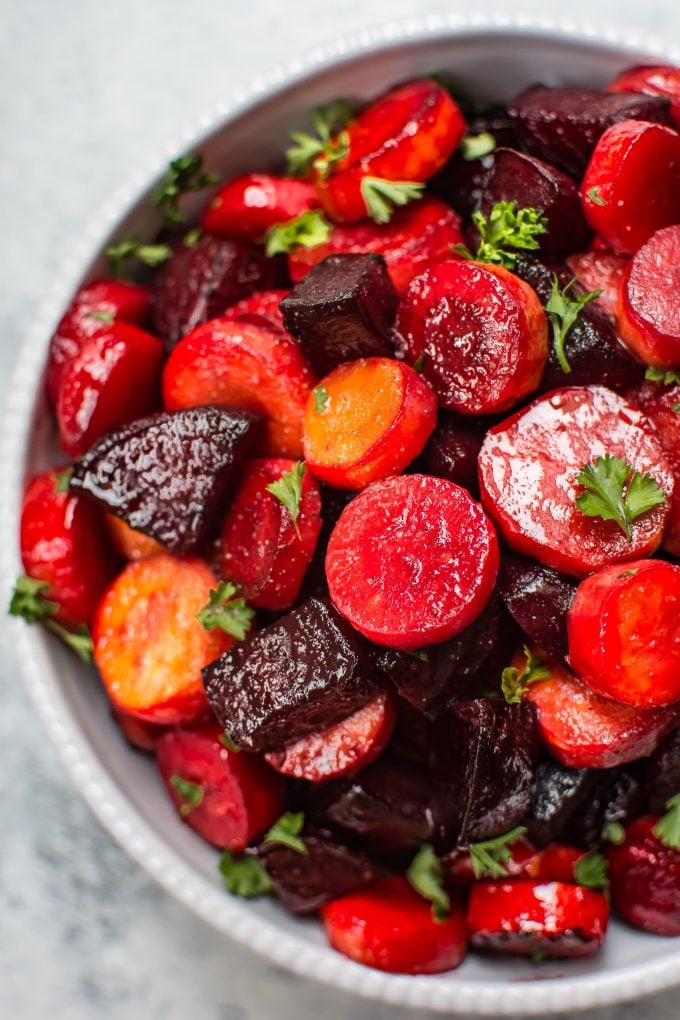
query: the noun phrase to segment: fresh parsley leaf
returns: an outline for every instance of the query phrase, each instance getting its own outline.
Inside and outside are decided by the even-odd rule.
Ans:
[[[167,226],[182,223],[182,216],[178,204],[179,197],[184,193],[200,191],[216,183],[219,179],[216,175],[204,172],[202,156],[195,154],[186,154],[171,161],[165,177],[152,199],[152,204],[157,208],[164,209],[164,220]]]
[[[467,245],[461,243],[450,246],[453,253],[461,255],[464,258],[470,260],[474,259],[475,257],[470,249]]]
[[[534,964],[539,964],[545,961],[547,955],[545,950],[539,946],[535,946],[532,950],[530,956],[531,962]]]
[[[617,845],[621,845],[625,840],[625,829],[619,822],[613,821],[608,821],[603,827],[601,833],[601,838],[605,841]]]
[[[413,368],[418,374],[422,373],[426,360],[427,356],[425,352],[418,355],[413,364]]]
[[[197,245],[203,235],[203,231],[201,227],[197,226],[188,231],[184,236],[182,244],[186,247],[192,248]]]
[[[515,666],[506,667],[502,672],[502,680],[501,689],[507,703],[512,704],[520,702],[529,685],[539,680],[550,677],[550,670],[545,667],[541,658],[533,656],[528,646],[524,644],[523,649],[526,661],[521,673]]]
[[[9,614],[23,618],[28,623],[34,623],[44,620],[58,611],[60,605],[56,602],[45,598],[44,593],[50,586],[46,583],[27,576],[20,576],[17,580],[11,599],[9,607]]]
[[[69,630],[52,618],[47,618],[45,622],[46,627],[58,637],[87,664],[91,664],[94,660],[93,640],[89,630],[85,625],[74,631]]]
[[[397,181],[367,176],[362,179],[360,189],[367,213],[376,223],[383,224],[389,222],[396,207],[405,205],[413,200],[421,198],[425,186],[423,183],[407,181]]]
[[[547,219],[539,209],[532,207],[518,209],[515,201],[499,201],[493,206],[487,218],[479,209],[473,213],[471,218],[480,235],[480,244],[474,257],[478,261],[500,264],[510,269],[514,268],[517,256],[516,250],[536,250],[540,247],[536,237],[547,232]]]
[[[472,161],[483,157],[493,152],[496,147],[496,141],[494,136],[489,132],[484,131],[476,135],[465,135],[459,145],[460,152],[464,161]]]
[[[326,178],[332,166],[346,157],[349,150],[349,137],[346,131],[342,130],[351,118],[351,109],[346,100],[339,99],[316,110],[313,115],[313,124],[317,137],[301,131],[291,132],[290,136],[294,144],[286,152],[288,163],[288,173],[293,176],[307,176],[313,168],[322,179]]]
[[[550,297],[545,307],[551,321],[554,348],[560,366],[563,372],[567,374],[571,373],[571,367],[566,357],[564,346],[567,336],[575,323],[583,307],[601,295],[601,289],[573,296],[568,293],[577,281],[575,277],[560,291],[557,275],[553,273],[553,282]]]
[[[216,589],[209,592],[209,602],[199,611],[196,618],[206,630],[211,631],[218,628],[238,640],[244,640],[256,612],[248,605],[243,597],[238,596],[236,587],[230,582],[221,581]]]
[[[322,414],[330,398],[327,389],[322,385],[318,385],[313,391],[315,412]]]
[[[288,511],[292,520],[298,539],[300,535],[298,520],[302,498],[302,491],[303,479],[306,472],[306,466],[304,461],[297,461],[290,471],[284,473],[281,478],[267,485],[266,490],[278,499]]]
[[[425,662],[429,662],[429,657],[428,652],[424,649],[408,651],[407,650],[406,654],[420,661]]]
[[[673,404],[672,409],[674,413],[680,414],[680,403],[675,405],[674,406]]]
[[[226,732],[222,732],[218,737],[218,741],[226,748],[234,753],[240,753],[240,748],[234,743]]]
[[[407,880],[417,893],[432,904],[432,917],[437,922],[442,922],[447,919],[450,908],[450,898],[443,885],[443,870],[441,861],[437,856],[430,844],[424,844],[412,860],[406,873]]]
[[[600,853],[592,851],[577,859],[573,867],[574,878],[577,884],[589,889],[606,891],[609,887],[609,881],[607,873],[608,865],[607,859]]]
[[[272,882],[264,867],[254,854],[248,853],[237,855],[229,850],[225,850],[220,857],[219,870],[223,877],[225,886],[230,893],[246,899],[256,898],[271,891],[272,887]]]
[[[606,201],[601,197],[600,190],[598,186],[588,188],[587,195],[593,203],[599,206],[603,207],[607,205]]]
[[[111,260],[113,274],[118,277],[122,275],[124,264],[131,258],[136,258],[144,264],[150,267],[154,267],[169,259],[173,253],[170,246],[166,244],[149,244],[143,243],[137,238],[133,237],[109,246],[106,250],[106,255]]]
[[[664,845],[673,849],[680,849],[680,793],[678,793],[666,802],[667,813],[660,818],[653,828],[653,832]]]
[[[499,878],[506,877],[508,873],[505,863],[511,859],[512,853],[509,846],[519,839],[527,831],[525,826],[517,826],[506,833],[485,841],[469,845],[469,851],[474,875],[476,879],[487,877]]]
[[[308,851],[300,835],[303,828],[305,819],[304,812],[285,812],[274,824],[265,835],[263,843],[275,843],[285,845],[299,854],[306,855]]]
[[[576,481],[585,486],[585,491],[574,500],[577,506],[585,515],[615,521],[630,541],[632,537],[632,524],[635,519],[654,507],[666,503],[665,494],[653,477],[636,471],[624,458],[608,455],[598,457],[594,463],[586,465],[578,474]]]
[[[170,784],[177,794],[182,802],[179,808],[180,815],[185,818],[203,802],[204,796],[204,791],[202,785],[188,780],[176,773],[170,776]]]
[[[114,314],[111,312],[96,309],[92,309],[86,313],[86,317],[102,323],[108,325],[114,322]]]
[[[272,226],[265,235],[264,240],[266,255],[270,257],[280,253],[290,253],[295,247],[313,248],[325,243],[329,238],[331,231],[331,225],[319,210],[309,210],[285,222]]]
[[[55,482],[55,491],[60,494],[68,493],[70,481],[74,469],[70,467],[59,472],[55,472],[54,476]]]
[[[670,386],[676,384],[680,384],[680,369],[661,369],[649,366],[646,370],[645,377],[648,381],[661,382],[666,386]]]

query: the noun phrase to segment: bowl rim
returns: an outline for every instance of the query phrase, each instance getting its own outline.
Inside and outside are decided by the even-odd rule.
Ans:
[[[173,896],[208,923],[255,952],[296,973],[374,1000],[450,1013],[545,1014],[615,1003],[666,988],[680,982],[680,947],[662,960],[642,963],[625,971],[492,985],[460,980],[446,988],[425,978],[389,974],[357,965],[324,945],[315,946],[254,913],[247,904],[228,895],[185,863],[143,818],[100,763],[62,695],[50,662],[48,639],[40,629],[26,628],[21,621],[10,621],[21,674],[34,704],[69,776],[102,824],[139,865]],[[170,158],[202,142],[206,135],[285,87],[305,80],[330,65],[381,50],[436,38],[499,32],[616,48],[646,54],[671,63],[680,63],[680,53],[653,38],[633,32],[612,33],[595,24],[522,15],[511,17],[492,13],[479,16],[433,15],[387,22],[332,39],[268,71],[174,135],[163,152],[118,186],[88,223],[38,309],[20,345],[4,411],[0,471],[0,494],[7,511],[7,529],[1,552],[1,575],[8,592],[22,569],[18,545],[20,502],[28,447],[32,432],[32,409],[42,374],[48,340],[82,273],[116,226],[160,174]]]

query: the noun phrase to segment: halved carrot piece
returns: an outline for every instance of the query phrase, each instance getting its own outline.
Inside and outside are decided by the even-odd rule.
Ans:
[[[314,382],[310,369],[292,338],[276,329],[241,321],[235,322],[215,319],[196,328],[176,345],[165,367],[163,379],[164,402],[168,410],[214,404],[224,404],[266,415],[266,433],[264,455],[299,458],[305,402]]]
[[[432,389],[413,369],[401,362],[379,357],[362,359],[341,365],[324,378],[309,397],[305,411],[303,449],[309,470],[327,484],[346,489],[361,489],[373,481],[400,473],[422,450],[436,423],[437,401]]]
[[[107,513],[103,518],[111,541],[116,550],[126,559],[130,561],[137,561],[164,551],[164,547],[153,538],[130,527],[125,521],[111,513]]]
[[[201,669],[232,647],[233,639],[219,630],[207,632],[195,616],[208,603],[210,590],[217,588],[217,581],[205,563],[195,558],[183,559],[164,553],[128,565],[106,591],[98,607],[93,626],[94,657],[113,705],[121,711],[147,721],[167,725],[193,721],[207,713],[208,709],[201,679]]]

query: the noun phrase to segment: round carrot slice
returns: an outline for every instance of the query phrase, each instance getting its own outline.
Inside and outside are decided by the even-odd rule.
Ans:
[[[273,456],[299,457],[305,403],[313,384],[311,371],[292,338],[275,329],[242,321],[234,322],[215,319],[196,328],[176,345],[165,367],[163,379],[164,406],[170,410],[218,403],[261,413],[266,417],[266,453]]]
[[[453,637],[477,618],[490,598],[499,565],[498,543],[493,527],[479,504],[462,488],[443,479],[422,475],[409,475],[376,482],[361,493],[343,511],[329,541],[326,559],[326,573],[331,597],[337,609],[361,633],[376,643],[408,651]]]
[[[478,465],[482,503],[512,548],[560,571],[581,577],[609,563],[651,554],[660,544],[670,508],[667,501],[634,518],[630,540],[616,521],[583,514],[575,502],[584,489],[576,480],[582,469],[606,454],[619,457],[642,475],[649,473],[669,499],[673,491],[673,476],[659,441],[641,412],[618,395],[600,385],[555,390],[488,431],[480,452]]]
[[[626,70],[616,77],[606,88],[607,92],[639,93],[649,95],[667,97],[671,102],[671,115],[680,128],[680,68],[669,65],[640,65]]]
[[[424,357],[423,375],[432,384],[443,407],[466,414],[486,414],[505,410],[538,387],[548,356],[548,333],[546,316],[537,294],[529,285],[502,267],[461,260],[449,260],[429,269],[412,282],[398,312],[397,330],[405,342],[410,360]]]
[[[592,301],[592,306],[602,311],[610,320],[614,319],[619,293],[621,281],[629,261],[627,257],[604,250],[593,249],[571,255],[565,260],[581,286],[586,291],[601,290],[601,295]]]
[[[270,227],[298,216],[316,206],[316,196],[313,188],[309,183],[299,180],[258,173],[251,173],[231,180],[222,185],[202,213],[201,224],[203,229],[218,236],[253,242],[260,241]]]
[[[271,752],[264,756],[269,764],[284,775],[313,782],[324,781],[361,770],[377,757],[383,751],[392,732],[395,720],[395,711],[392,699],[383,691],[347,718],[320,731],[303,737],[279,751]]]
[[[581,198],[586,219],[594,231],[615,251],[634,254],[657,230],[680,221],[680,133],[663,125],[644,121],[626,120],[613,125],[600,138],[590,160],[581,185]]]
[[[104,594],[97,611],[93,626],[94,657],[111,700],[119,710],[147,721],[166,725],[192,721],[208,711],[200,670],[230,648],[234,641],[221,631],[206,631],[195,617],[208,602],[210,590],[217,588],[217,581],[208,567],[198,559],[181,559],[168,554],[159,554],[127,566]]]
[[[640,708],[666,705],[680,700],[680,566],[658,560],[640,560],[626,565],[625,571],[616,566],[609,566],[580,583],[568,614],[569,657],[574,669],[593,690],[607,698]]]
[[[347,126],[343,135],[347,142],[347,155],[331,166],[328,176],[318,174],[315,183],[318,200],[330,217],[337,222],[357,222],[372,214],[365,186],[367,180],[391,182],[425,182],[444,166],[465,133],[465,121],[456,103],[445,89],[429,78],[408,83],[393,90],[372,104]]]
[[[437,402],[431,387],[409,366],[391,359],[375,357],[363,359],[341,365],[326,376],[310,395],[305,411],[303,449],[308,468],[324,482],[339,488],[360,489],[375,480],[399,473],[421,452],[436,423]]]
[[[164,547],[154,539],[130,527],[125,521],[111,513],[106,513],[103,518],[112,543],[116,550],[126,559],[130,561],[137,561],[164,551]]]
[[[622,280],[616,314],[618,332],[625,345],[644,363],[655,367],[672,368],[680,364],[680,224],[657,231],[631,260]]]

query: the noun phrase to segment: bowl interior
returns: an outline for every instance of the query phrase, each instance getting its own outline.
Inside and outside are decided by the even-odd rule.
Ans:
[[[222,891],[216,868],[217,854],[179,822],[161,785],[152,760],[129,749],[112,720],[102,688],[92,671],[82,667],[50,636],[18,625],[16,633],[32,693],[73,774],[97,813],[134,856],[173,892],[217,926],[288,965],[370,995],[447,1010],[514,1012],[517,1007],[537,1012],[593,1004],[636,993],[629,981],[634,971],[647,989],[669,983],[680,969],[678,942],[660,939],[614,924],[604,952],[591,960],[547,964],[539,969],[525,962],[471,955],[459,971],[432,978],[396,978],[362,970],[327,949],[319,924],[295,920],[272,900],[243,904]],[[208,168],[226,176],[252,169],[278,169],[290,129],[306,127],[310,109],[339,95],[366,101],[400,80],[444,70],[468,93],[502,101],[531,83],[601,86],[623,67],[650,59],[650,54],[572,35],[510,28],[471,28],[425,33],[414,28],[362,38],[345,47],[339,44],[286,76],[273,77],[259,99],[216,128],[194,137],[190,146],[203,152]],[[138,191],[105,237],[100,229],[95,256],[81,262],[44,314],[42,329],[34,332],[19,371],[9,423],[9,478],[12,534],[11,574],[20,570],[16,546],[20,488],[24,479],[58,459],[51,417],[42,396],[41,368],[50,334],[74,287],[107,269],[100,254],[104,243],[131,230],[148,237],[156,227],[156,215]]]

